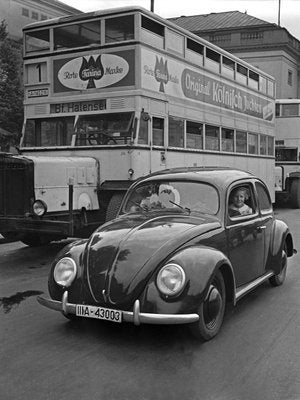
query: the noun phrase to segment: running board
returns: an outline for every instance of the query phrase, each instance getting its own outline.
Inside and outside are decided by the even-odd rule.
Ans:
[[[269,271],[263,275],[247,284],[242,286],[237,289],[236,288],[235,298],[235,302],[239,301],[238,300],[258,286],[262,284],[263,282],[267,280],[274,275],[274,272],[273,271]]]

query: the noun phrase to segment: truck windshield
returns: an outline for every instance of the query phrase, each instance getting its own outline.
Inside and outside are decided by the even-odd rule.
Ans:
[[[67,117],[49,118],[29,119],[26,121],[25,132],[22,144],[22,147],[47,147],[70,146],[74,145],[79,146],[104,145],[129,144],[131,139],[134,116],[132,111],[127,113],[118,113],[90,115],[84,115],[77,117]],[[72,139],[76,136],[76,140]]]

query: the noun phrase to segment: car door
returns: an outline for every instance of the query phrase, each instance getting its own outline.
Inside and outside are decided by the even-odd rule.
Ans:
[[[272,204],[268,190],[264,184],[260,181],[256,181],[255,186],[257,194],[258,204],[260,210],[261,216],[261,230],[263,230],[264,236],[264,268],[265,268],[270,249],[272,235],[272,231],[274,222],[274,216]]]
[[[229,200],[233,191],[241,187],[246,188],[249,194],[247,201],[253,212],[247,215],[231,216],[227,213],[226,233],[228,248],[228,255],[233,267],[235,275],[236,285],[238,287],[249,282],[263,274],[264,268],[264,230],[261,217],[259,210],[256,191],[252,181],[245,181],[234,185],[229,188],[227,200],[229,210]]]

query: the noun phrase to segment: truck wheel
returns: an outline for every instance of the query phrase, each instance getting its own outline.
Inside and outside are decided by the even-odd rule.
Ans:
[[[296,179],[292,181],[291,186],[290,195],[291,193],[291,203],[293,208],[300,208],[300,179]]]
[[[1,233],[5,240],[10,241],[8,242],[18,241],[20,238],[20,234],[16,232],[3,232]]]
[[[125,194],[124,192],[118,192],[120,193],[115,193],[111,198],[107,207],[105,220],[108,221],[109,221],[115,218],[118,212],[123,198]]]
[[[20,240],[25,244],[29,246],[30,247],[36,247],[40,246],[45,245],[51,242],[52,239],[46,235],[41,235],[34,233],[30,234],[26,234],[22,236]]]

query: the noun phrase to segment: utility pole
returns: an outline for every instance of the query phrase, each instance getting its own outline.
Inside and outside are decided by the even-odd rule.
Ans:
[[[151,12],[154,12],[154,0],[151,0],[151,9],[150,7]]]
[[[279,0],[278,15],[278,26],[280,26],[280,20],[281,6],[281,0]]]

